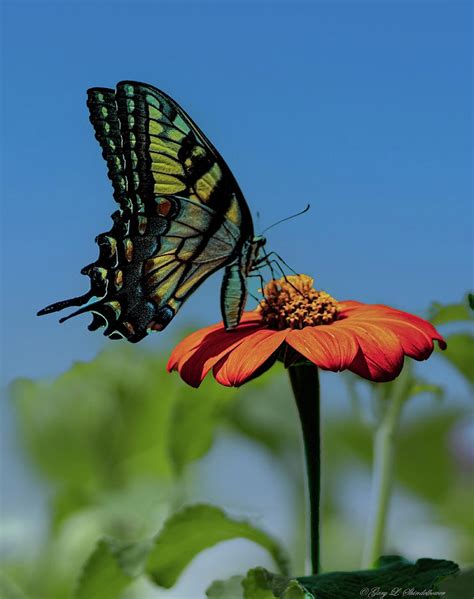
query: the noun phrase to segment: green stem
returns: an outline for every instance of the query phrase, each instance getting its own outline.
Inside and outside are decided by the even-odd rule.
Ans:
[[[380,421],[374,436],[372,481],[371,504],[371,509],[367,534],[362,563],[363,568],[372,568],[383,553],[386,527],[392,489],[395,452],[395,439],[401,412],[404,401],[404,394],[399,392],[390,400],[382,400],[389,402]]]
[[[310,532],[309,537],[311,569],[311,574],[317,574],[319,570],[319,533],[320,511],[320,427],[319,388],[318,367],[308,362],[293,365],[288,368],[292,388],[298,408],[302,429],[306,462],[309,502],[309,528]]]

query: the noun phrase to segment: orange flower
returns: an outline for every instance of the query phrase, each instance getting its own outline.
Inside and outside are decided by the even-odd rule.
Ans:
[[[226,386],[239,386],[269,369],[280,358],[287,366],[301,359],[309,360],[321,369],[336,371],[349,370],[371,381],[383,382],[393,380],[401,371],[405,355],[418,360],[427,360],[434,348],[433,340],[437,340],[440,348],[445,350],[446,342],[429,322],[411,314],[380,304],[372,305],[350,300],[338,302],[326,293],[312,288],[313,280],[304,274],[271,281],[264,289],[264,298],[255,311],[244,313],[241,323],[235,330],[226,331],[221,323],[204,328],[190,335],[175,347],[168,363],[168,371],[177,370],[185,382],[197,388],[211,368],[217,381]]]

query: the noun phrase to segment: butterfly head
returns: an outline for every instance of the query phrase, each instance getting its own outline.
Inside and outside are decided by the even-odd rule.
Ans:
[[[266,238],[261,235],[257,235],[247,241],[244,246],[242,253],[242,259],[240,263],[242,267],[242,272],[247,276],[263,261],[261,256],[262,250],[266,243]]]
[[[265,253],[263,249],[267,242],[266,238],[262,235],[257,235],[252,238],[251,244],[252,261],[254,265],[258,262],[261,256],[262,252]]]

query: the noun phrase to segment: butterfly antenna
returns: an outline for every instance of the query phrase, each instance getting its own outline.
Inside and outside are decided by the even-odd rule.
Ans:
[[[262,235],[267,231],[276,226],[282,223],[292,219],[301,215],[307,212],[310,208],[310,204],[308,204],[303,210],[299,212],[284,218],[274,223],[268,227],[261,233]]]

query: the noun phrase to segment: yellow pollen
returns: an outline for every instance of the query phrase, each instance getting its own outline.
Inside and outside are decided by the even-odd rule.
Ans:
[[[318,291],[313,288],[313,279],[306,275],[292,275],[285,278],[270,281],[263,290],[264,298],[256,309],[261,312],[263,319],[270,328],[281,330],[286,328],[299,329],[308,326],[313,326],[329,324],[338,318],[338,308],[337,301],[327,293],[323,291]]]

